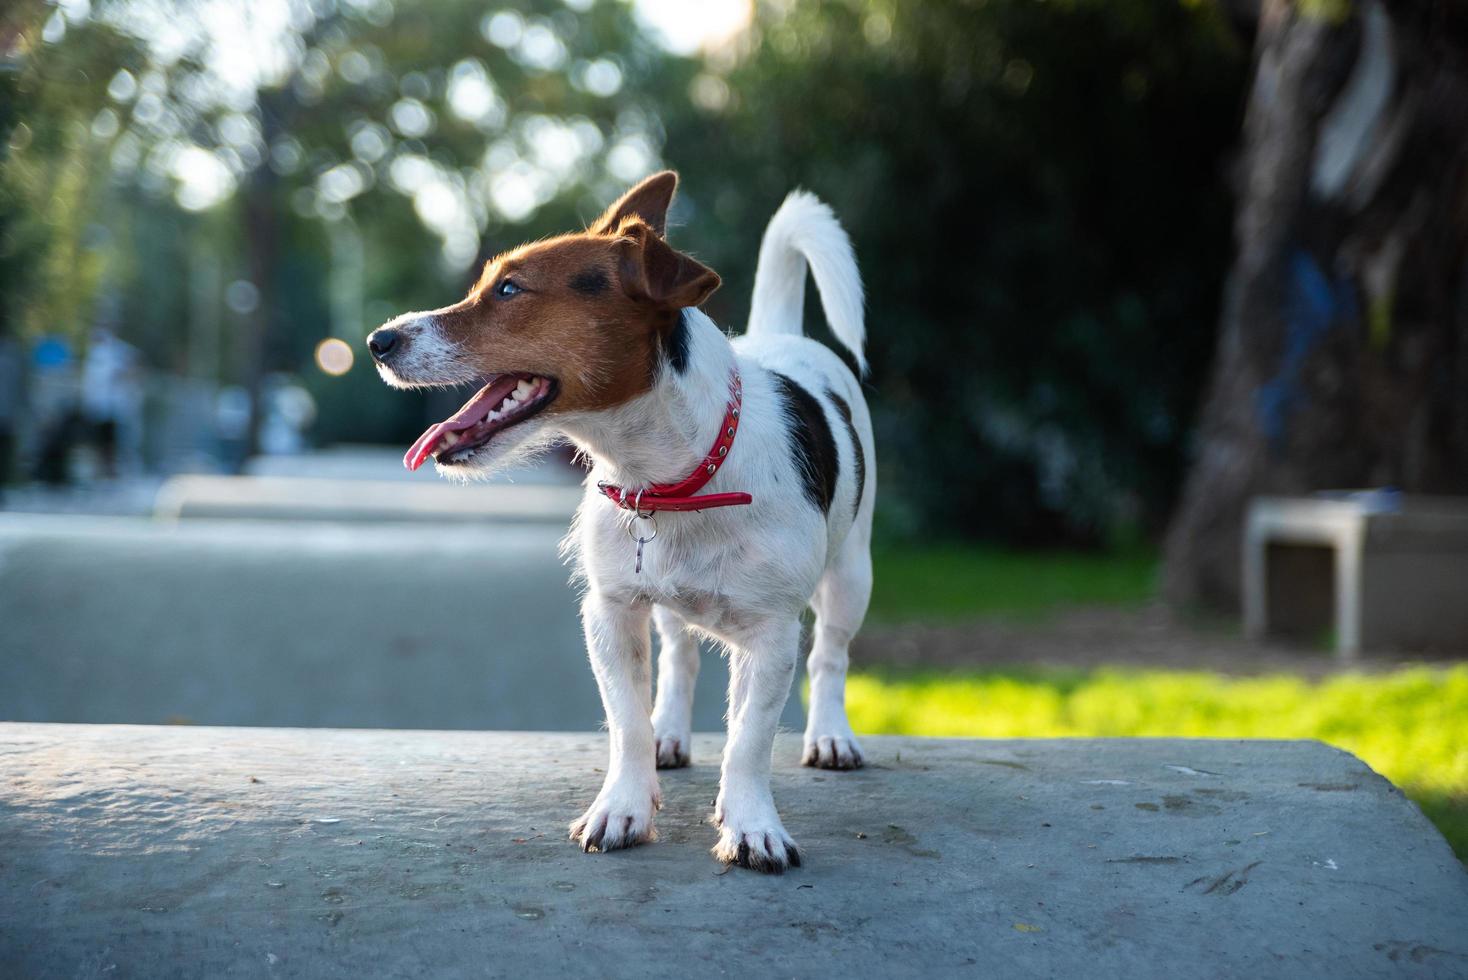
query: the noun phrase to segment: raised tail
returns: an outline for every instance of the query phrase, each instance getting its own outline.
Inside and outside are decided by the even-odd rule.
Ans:
[[[754,335],[803,334],[804,285],[808,266],[814,277],[827,320],[834,335],[854,356],[862,372],[865,372],[863,290],[851,242],[830,208],[809,192],[798,190],[789,194],[766,228],[760,249],[747,334]]]

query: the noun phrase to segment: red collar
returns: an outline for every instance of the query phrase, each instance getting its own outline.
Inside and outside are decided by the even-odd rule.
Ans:
[[[733,444],[739,423],[742,400],[742,383],[736,367],[731,371],[729,399],[718,437],[711,450],[688,477],[675,484],[654,484],[640,491],[633,491],[605,482],[599,483],[598,487],[616,506],[641,513],[661,511],[697,511],[709,508],[751,504],[752,496],[745,492],[718,493],[699,496],[692,496],[710,481],[725,460]]]

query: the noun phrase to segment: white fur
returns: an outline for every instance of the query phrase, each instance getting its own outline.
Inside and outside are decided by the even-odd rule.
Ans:
[[[865,372],[864,341],[863,290],[850,240],[830,208],[810,193],[798,190],[789,194],[767,226],[761,245],[747,334],[753,336],[772,334],[801,335],[807,264],[814,275],[825,314],[834,335],[849,349]]]
[[[376,362],[379,375],[389,386],[405,389],[450,387],[479,381],[479,373],[460,357],[439,329],[437,317],[441,310],[405,313],[384,324],[382,330],[395,329],[405,337],[404,349],[395,355],[390,366],[380,361]]]
[[[779,871],[795,857],[795,845],[781,824],[769,786],[773,737],[796,670],[802,610],[809,604],[818,613],[809,665],[812,693],[803,762],[830,768],[853,768],[863,759],[844,712],[847,646],[864,618],[871,585],[869,546],[875,487],[875,459],[870,421],[858,381],[831,349],[798,334],[806,257],[838,337],[862,359],[861,287],[849,243],[828,208],[807,194],[796,193],[781,207],[764,238],[750,333],[731,342],[701,310],[685,310],[689,341],[687,369],[679,374],[664,363],[650,392],[610,410],[574,414],[546,413],[498,437],[517,442],[469,465],[485,473],[525,445],[541,445],[554,429],[570,437],[593,462],[584,497],[564,545],[585,584],[582,612],[591,663],[602,693],[612,754],[602,791],[570,832],[585,848],[609,849],[651,840],[658,797],[657,766],[687,764],[698,637],[711,637],[727,649],[730,661],[729,729],[715,818],[721,832],[714,853],[723,860]],[[656,515],[657,537],[646,545],[641,573],[634,569],[636,542],[626,533],[633,516],[609,502],[596,486],[604,480],[630,489],[684,479],[709,451],[723,422],[731,370],[736,364],[744,384],[739,434],[723,465],[702,492],[749,491],[752,505]],[[839,455],[839,477],[828,513],[808,500],[792,454],[790,428],[774,374],[776,370],[801,386],[820,402]],[[828,390],[848,403],[867,464],[859,508],[854,447]],[[652,703],[649,624],[654,619],[662,639],[656,705]],[[436,335],[421,327],[418,344]]]

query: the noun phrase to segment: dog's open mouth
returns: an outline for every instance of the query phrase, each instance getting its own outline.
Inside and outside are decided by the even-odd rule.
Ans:
[[[431,427],[419,437],[405,455],[403,464],[410,470],[416,470],[432,455],[440,465],[455,465],[465,463],[498,433],[532,417],[549,404],[559,392],[555,379],[522,373],[508,373],[494,376],[452,417]]]

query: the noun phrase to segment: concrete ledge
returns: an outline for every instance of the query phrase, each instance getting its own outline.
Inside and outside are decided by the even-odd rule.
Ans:
[[[583,496],[579,486],[425,483],[379,480],[347,480],[268,476],[187,475],[170,478],[159,490],[154,507],[155,516],[168,520],[203,518],[223,519],[316,520],[359,522],[491,522],[538,521],[566,525]]]
[[[778,743],[775,794],[807,865],[783,877],[718,871],[705,821],[716,789],[718,738],[699,736],[692,769],[664,774],[660,842],[633,851],[584,856],[564,839],[566,825],[595,794],[605,762],[605,737],[578,735],[6,725],[0,737],[0,976],[701,976],[716,973],[798,976],[1310,977],[1463,976],[1468,972],[1468,876],[1417,809],[1354,757],[1317,743],[1153,740],[974,741],[868,738],[869,769],[847,775],[798,769],[795,739]]]

